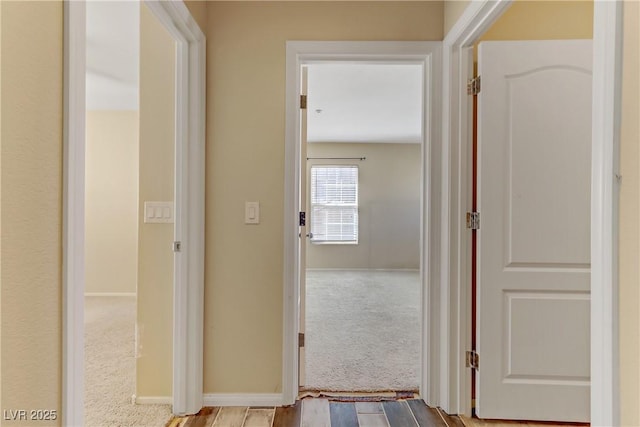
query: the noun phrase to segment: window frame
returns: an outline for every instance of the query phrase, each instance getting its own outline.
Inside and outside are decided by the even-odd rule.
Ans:
[[[315,245],[359,245],[359,188],[360,184],[359,169],[358,165],[346,164],[316,164],[310,166],[309,175],[309,196],[310,224],[309,228],[310,242]],[[355,199],[354,203],[322,203],[314,202],[313,197],[314,193],[314,169],[355,169]],[[318,240],[315,236],[313,231],[315,226],[317,216],[314,207],[336,208],[347,209],[353,209],[354,222],[353,220],[354,234],[354,240],[344,240],[326,239]]]

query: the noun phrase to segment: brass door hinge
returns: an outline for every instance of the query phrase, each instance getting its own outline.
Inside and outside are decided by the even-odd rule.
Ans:
[[[479,368],[479,355],[474,351],[467,351],[466,354],[466,367],[473,368],[471,369],[478,370]]]
[[[468,81],[467,90],[468,95],[472,95],[474,96],[479,94],[481,89],[481,78],[482,77],[478,76],[473,78]]]
[[[466,220],[467,224],[467,228],[472,230],[476,230],[480,229],[480,213],[478,212],[467,212]]]

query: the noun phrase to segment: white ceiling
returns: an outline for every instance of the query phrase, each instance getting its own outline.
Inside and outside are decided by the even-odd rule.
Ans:
[[[139,37],[140,5],[139,1],[88,1],[86,6],[87,18],[87,37],[86,62],[87,66],[86,83],[86,101],[88,110],[138,110],[139,62]]]
[[[406,143],[422,143],[422,125],[423,77],[422,66],[417,64],[386,64],[328,63],[309,65],[308,78],[308,142]]]
[[[308,142],[371,142],[394,143],[422,143],[422,65],[412,64],[325,63],[309,65],[308,92]],[[137,110],[139,86],[139,39],[140,3],[136,1],[87,1],[87,91],[86,98],[88,110]]]

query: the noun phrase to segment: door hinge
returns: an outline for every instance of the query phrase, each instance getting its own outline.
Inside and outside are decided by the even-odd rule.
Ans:
[[[300,95],[300,109],[307,109],[307,95]]]
[[[298,343],[300,348],[305,347],[305,334],[303,333],[299,333],[298,336]]]
[[[299,212],[299,226],[306,226],[306,212]]]
[[[473,78],[468,81],[467,90],[468,95],[472,95],[474,96],[479,94],[481,89],[481,78],[482,77],[478,76]]]
[[[179,241],[174,241],[173,244],[173,252],[180,252],[181,250],[181,242]]]
[[[467,228],[473,230],[478,230],[480,227],[480,213],[478,212],[467,212],[466,220],[467,222]]]
[[[474,351],[466,351],[466,367],[471,368],[475,370],[479,370],[479,355]]]

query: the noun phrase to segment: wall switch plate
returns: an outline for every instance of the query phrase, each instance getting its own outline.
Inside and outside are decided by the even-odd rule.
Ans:
[[[245,224],[259,224],[259,219],[260,213],[259,202],[245,202]]]
[[[144,223],[174,223],[174,207],[173,202],[144,202]]]

